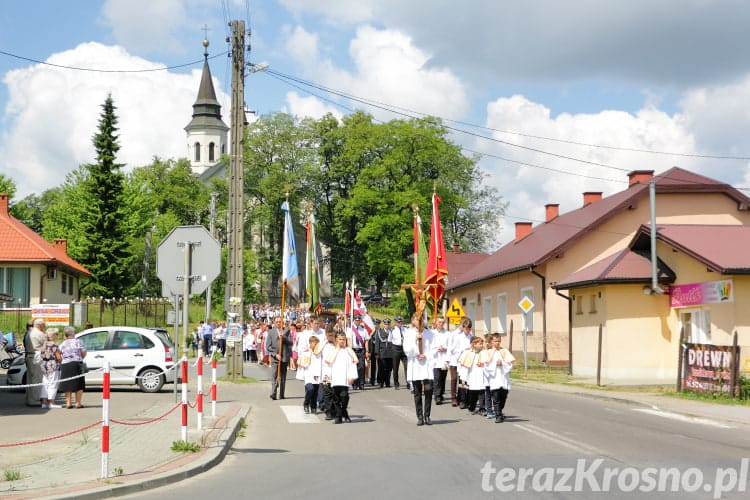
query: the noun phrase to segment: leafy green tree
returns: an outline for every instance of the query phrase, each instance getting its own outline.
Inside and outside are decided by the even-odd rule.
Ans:
[[[0,174],[0,194],[7,194],[9,199],[12,199],[16,192],[16,186],[14,181],[10,178],[3,174]]]
[[[83,242],[82,256],[79,260],[93,275],[91,280],[82,287],[83,293],[96,296],[115,297],[123,297],[139,277],[128,272],[131,266],[132,252],[127,236],[125,223],[127,215],[124,193],[124,175],[121,171],[122,164],[116,162],[116,155],[120,147],[118,143],[116,109],[110,94],[106,99],[103,105],[98,127],[98,133],[93,136],[93,142],[96,152],[96,162],[85,166],[89,176],[83,181],[82,186],[85,196],[82,222]]]
[[[247,212],[245,232],[245,246],[260,249],[257,255],[261,293],[265,293],[264,286],[271,286],[270,295],[279,295],[277,287],[281,273],[281,258],[283,242],[283,215],[280,208],[288,191],[290,195],[290,203],[295,220],[299,220],[299,205],[313,189],[310,180],[315,159],[312,131],[312,120],[298,122],[288,114],[277,113],[261,118],[249,127],[246,134],[244,175]]]

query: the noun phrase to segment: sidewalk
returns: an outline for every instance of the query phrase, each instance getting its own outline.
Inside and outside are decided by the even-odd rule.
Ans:
[[[718,425],[734,426],[741,425],[750,426],[750,406],[734,405],[715,403],[697,400],[691,400],[665,395],[657,391],[639,391],[599,389],[572,385],[513,380],[517,387],[524,387],[542,390],[573,394],[593,398],[617,401],[628,404],[642,406],[645,410],[672,413],[690,419],[712,422]]]
[[[85,409],[43,409],[25,406],[25,393],[0,390],[0,415],[4,432],[0,445],[0,496],[14,499],[37,498],[99,498],[122,495],[173,483],[206,470],[221,462],[233,443],[250,409],[249,402],[264,384],[237,384],[218,382],[216,416],[211,418],[210,377],[204,376],[204,404],[203,431],[197,429],[196,408],[188,408],[188,442],[200,444],[202,448],[197,453],[171,451],[172,442],[181,440],[181,410],[170,383],[159,394],[144,394],[129,386],[112,388],[110,396],[110,439],[107,479],[101,479],[102,461],[101,444],[102,394],[99,388],[88,389],[84,395]],[[195,379],[190,381],[189,404],[195,404]],[[8,474],[21,476],[16,480],[7,480]],[[0,375],[0,385],[4,385],[4,376]]]

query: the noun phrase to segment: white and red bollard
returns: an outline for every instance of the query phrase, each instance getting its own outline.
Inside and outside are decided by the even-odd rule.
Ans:
[[[108,475],[109,438],[109,411],[110,389],[110,366],[109,361],[105,361],[104,365],[102,395],[102,445],[101,468],[101,478],[106,479]]]
[[[183,441],[187,441],[188,408],[187,392],[188,372],[187,357],[183,356],[181,360],[182,374],[182,408],[181,431],[181,437]]]
[[[216,382],[217,362],[216,358],[212,356],[212,372],[211,395],[211,416],[214,417],[216,416],[216,407],[217,387]]]
[[[203,406],[203,358],[200,354],[197,361],[197,394],[196,398],[197,418],[197,430],[202,430]]]

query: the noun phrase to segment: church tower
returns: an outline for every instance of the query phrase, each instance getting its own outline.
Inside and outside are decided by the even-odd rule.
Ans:
[[[183,129],[187,132],[188,158],[191,162],[193,173],[198,176],[220,161],[221,155],[228,152],[228,146],[227,137],[229,128],[221,119],[221,106],[217,100],[208,63],[208,40],[203,40],[204,51],[204,62],[201,80],[196,101],[193,105],[192,121]]]

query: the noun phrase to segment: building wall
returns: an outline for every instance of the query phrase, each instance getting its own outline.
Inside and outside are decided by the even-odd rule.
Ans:
[[[585,306],[582,315],[574,312],[573,327],[573,376],[594,380],[597,375],[599,344],[599,324],[602,328],[601,383],[606,384],[667,384],[676,382],[679,338],[665,313],[668,309],[668,296],[643,295],[643,285],[613,285],[602,287],[571,290],[577,301],[583,299],[586,306],[590,291],[601,292],[601,303],[597,314],[588,314]]]
[[[547,351],[550,362],[568,360],[568,301],[556,295],[550,286],[575,272],[627,247],[639,227],[650,222],[649,197],[644,195],[630,208],[620,213],[594,230],[582,236],[580,240],[543,266],[535,270],[546,277]],[[517,352],[522,344],[521,317],[517,304],[520,299],[520,290],[527,286],[533,287],[536,306],[534,313],[535,332],[528,337],[528,351],[539,357],[542,351],[542,333],[543,305],[540,279],[526,270],[508,276],[494,279],[458,289],[450,297],[474,303],[476,329],[480,334],[495,327],[497,320],[497,295],[507,293],[508,318],[514,320],[513,350]],[[658,224],[750,224],[750,212],[737,210],[737,203],[723,194],[691,194],[663,194],[656,197],[656,219]],[[485,324],[483,308],[486,302],[477,299],[477,293],[480,297],[493,296],[490,328]]]
[[[709,314],[711,343],[718,345],[731,345],[736,330],[741,351],[741,371],[750,371],[750,312],[745,305],[750,301],[750,276],[725,276],[706,270],[706,266],[658,241],[656,254],[677,273],[676,285],[681,285],[731,279],[734,286],[734,301],[675,308],[670,307],[669,295],[644,295],[642,285],[612,285],[600,287],[574,289],[570,292],[575,296],[573,322],[573,376],[595,379],[597,373],[598,335],[599,324],[602,324],[602,358],[601,381],[605,384],[674,384],[677,380],[680,334],[683,326],[681,312],[705,311]],[[602,304],[594,315],[588,311],[589,296],[601,293]],[[579,302],[584,306],[581,312],[578,308]]]

